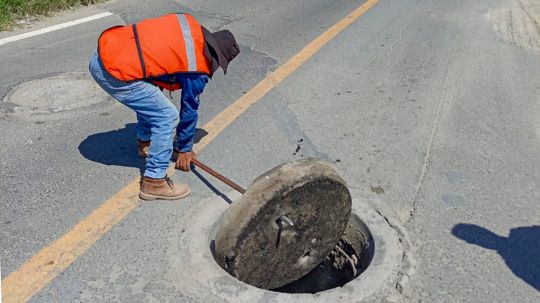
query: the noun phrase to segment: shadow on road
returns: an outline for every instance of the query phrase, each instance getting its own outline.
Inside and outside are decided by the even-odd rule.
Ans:
[[[475,245],[488,249],[494,250],[498,252],[515,275],[539,291],[540,291],[540,225],[520,227],[511,229],[508,237],[502,237],[482,227],[472,224],[457,224],[452,230],[452,234],[458,238]]]
[[[139,168],[142,172],[144,169],[144,159],[139,158],[137,154],[136,140],[135,123],[128,123],[123,129],[112,130],[101,133],[90,135],[79,144],[78,148],[80,152],[86,159],[103,164],[108,165]]]
[[[136,141],[135,123],[128,123],[123,129],[112,130],[101,133],[90,135],[79,144],[78,148],[80,152],[86,159],[99,163],[107,165],[138,168],[143,174],[145,161],[138,157]],[[197,129],[194,140],[195,143],[199,142],[208,133],[202,129]]]
[[[207,179],[198,171],[196,167],[192,164],[191,166],[191,170],[196,176],[198,178],[211,190],[217,195],[221,197],[223,200],[229,204],[232,204],[233,202],[232,200],[220,191]]]

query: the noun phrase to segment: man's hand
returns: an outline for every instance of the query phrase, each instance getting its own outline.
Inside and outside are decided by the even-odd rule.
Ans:
[[[177,169],[188,172],[190,171],[190,166],[192,159],[196,159],[196,153],[192,151],[188,152],[180,152],[176,160],[175,167]]]

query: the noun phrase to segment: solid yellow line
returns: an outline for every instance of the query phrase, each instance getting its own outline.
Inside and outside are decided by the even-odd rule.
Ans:
[[[200,150],[213,140],[220,133],[252,105],[254,104],[297,69],[337,35],[376,4],[380,1],[378,0],[368,0],[363,4],[337,23],[323,33],[306,46],[299,52],[278,68],[267,76],[249,91],[228,107],[217,115],[204,126],[204,130],[208,133],[199,143],[195,148],[196,151]]]
[[[109,230],[140,204],[138,197],[139,183],[138,178],[132,181],[57,240],[45,247],[24,263],[15,271],[2,280],[2,295],[4,303],[25,302],[39,291],[84,253]],[[200,151],[237,118],[293,72],[344,29],[375,5],[380,0],[369,0],[323,33],[285,63],[266,77],[248,92],[216,116],[203,127],[209,133],[194,147],[195,151]]]

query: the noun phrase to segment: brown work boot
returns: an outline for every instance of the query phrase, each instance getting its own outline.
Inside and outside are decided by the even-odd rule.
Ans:
[[[137,139],[138,155],[142,158],[146,158],[149,156],[149,152],[150,142],[152,141],[144,141]]]
[[[174,185],[171,179],[167,177],[160,179],[155,179],[147,177],[142,177],[139,195],[140,198],[144,200],[155,200],[159,199],[166,200],[174,200],[184,198],[190,194],[190,189],[187,184]]]

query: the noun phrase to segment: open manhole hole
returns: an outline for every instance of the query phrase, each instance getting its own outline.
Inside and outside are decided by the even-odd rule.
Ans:
[[[316,192],[315,197],[306,194],[304,198],[298,198],[291,189],[283,191],[263,190],[258,193],[278,193],[268,196],[263,194],[259,199],[246,199],[257,185],[262,189],[281,188],[270,175],[276,173],[291,176],[299,171],[296,162],[282,167],[276,171],[269,171],[254,181],[243,196],[236,193],[227,194],[228,199],[218,196],[199,202],[188,210],[174,237],[174,243],[169,250],[171,265],[168,276],[179,291],[185,292],[197,302],[297,302],[301,303],[352,302],[380,302],[397,294],[397,286],[403,278],[401,273],[409,270],[411,264],[406,250],[409,244],[397,217],[379,200],[365,197],[360,193],[343,186],[342,179],[331,170],[319,169],[325,166],[312,165],[297,175],[301,180],[304,173],[313,176],[312,171],[325,172],[303,185],[315,184],[320,193],[307,186],[308,192]],[[330,203],[336,203],[342,206],[325,208]],[[293,166],[293,172],[286,170]]]
[[[241,198],[233,203],[224,215],[214,242],[214,260],[226,271],[239,280],[259,288],[288,293],[315,293],[344,285],[355,278],[368,266],[372,255],[369,251],[374,245],[366,225],[356,216],[351,216],[352,199],[347,185],[334,166],[327,162],[317,159],[306,159],[280,165],[263,174],[255,180]]]
[[[374,243],[370,231],[357,215],[352,214],[345,232],[339,242],[328,256],[314,269],[306,275],[299,279],[289,284],[279,288],[273,289],[273,291],[288,293],[315,293],[343,286],[361,275],[368,267],[373,257],[374,249]]]
[[[272,291],[284,293],[306,293],[313,294],[335,288],[341,287],[360,276],[368,267],[372,260],[375,250],[374,241],[368,227],[356,214],[352,214],[345,231],[338,243],[327,257],[323,261],[307,274],[303,276],[299,279],[281,287],[270,289]],[[211,243],[211,251],[215,261],[216,256],[214,248],[214,243]]]

